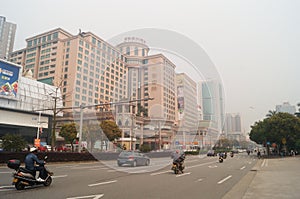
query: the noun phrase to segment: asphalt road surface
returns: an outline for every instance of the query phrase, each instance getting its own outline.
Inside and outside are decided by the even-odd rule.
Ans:
[[[185,163],[186,166],[185,173],[176,175],[171,171],[171,158],[152,158],[149,166],[127,167],[118,167],[116,161],[81,163],[71,163],[49,164],[47,165],[50,171],[54,172],[53,181],[49,187],[40,186],[28,187],[25,190],[17,191],[11,183],[13,170],[6,167],[0,167],[0,198],[10,199],[29,198],[27,199],[53,198],[58,199],[103,198],[116,199],[114,198],[131,199],[146,198],[144,199],[182,198],[197,199],[201,198],[206,199],[216,199],[221,198],[250,171],[257,161],[256,157],[245,154],[238,154],[233,157],[228,156],[223,163],[218,163],[218,157],[194,156],[187,156]]]

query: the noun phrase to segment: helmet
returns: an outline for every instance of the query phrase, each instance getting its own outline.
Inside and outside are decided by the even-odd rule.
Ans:
[[[30,153],[31,152],[37,151],[37,148],[35,147],[31,147],[30,149]]]

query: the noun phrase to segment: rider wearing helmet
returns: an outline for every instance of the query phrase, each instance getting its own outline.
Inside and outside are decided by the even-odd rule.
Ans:
[[[43,165],[45,164],[45,162],[41,160],[39,160],[36,154],[37,154],[37,148],[33,147],[30,148],[30,152],[25,158],[25,168],[28,170],[32,171],[33,174],[36,175],[36,171],[39,171],[39,176],[37,180],[40,181],[44,181],[45,175],[45,169]],[[38,166],[34,165],[36,164],[40,165]]]

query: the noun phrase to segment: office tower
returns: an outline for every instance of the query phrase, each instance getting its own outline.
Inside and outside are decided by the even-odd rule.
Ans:
[[[16,24],[11,23],[6,21],[6,18],[2,16],[0,16],[0,58],[5,59],[7,59],[9,55],[13,50],[15,36],[16,30]]]
[[[211,121],[212,123],[212,127],[218,129],[219,133],[222,133],[224,129],[224,120],[225,122],[224,107],[223,90],[222,86],[219,82],[212,80],[209,80],[202,82],[202,100],[203,120]]]

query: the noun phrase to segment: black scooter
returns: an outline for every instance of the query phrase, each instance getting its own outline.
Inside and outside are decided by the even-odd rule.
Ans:
[[[224,159],[225,154],[221,153],[219,153],[219,162],[222,163]]]
[[[53,172],[50,172],[45,166],[45,175],[47,175],[47,177],[43,180],[45,181],[39,181],[35,178],[35,174],[31,171],[24,168],[25,167],[20,167],[21,163],[20,164],[20,160],[14,160],[9,160],[7,164],[8,167],[15,170],[15,171],[13,174],[13,180],[12,184],[16,186],[14,187],[18,190],[22,190],[26,187],[24,186],[31,186],[43,184],[45,186],[49,186],[52,182],[52,178]],[[45,160],[47,157],[46,155]]]
[[[184,153],[183,155],[182,155],[175,161],[173,161],[173,164],[171,170],[173,170],[175,174],[178,174],[180,171],[182,174],[185,167],[184,163],[185,157]]]

